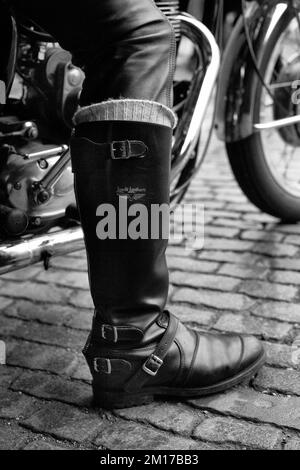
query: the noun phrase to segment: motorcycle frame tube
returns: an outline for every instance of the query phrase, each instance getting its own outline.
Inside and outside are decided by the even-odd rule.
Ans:
[[[206,64],[206,69],[204,74],[200,73],[200,70],[196,71],[193,81],[192,87],[190,91],[186,106],[189,110],[186,115],[182,120],[181,126],[177,131],[175,135],[175,144],[173,150],[174,157],[172,162],[171,175],[171,181],[178,176],[182,169],[193,154],[198,144],[202,127],[206,114],[207,109],[216,83],[220,67],[220,50],[216,41],[213,35],[205,25],[190,15],[182,13],[179,17],[182,27],[182,34],[188,38],[202,49]],[[185,135],[184,141],[178,134]]]
[[[216,105],[216,114],[215,127],[219,139],[228,142],[235,142],[248,137],[259,130],[254,127],[255,95],[257,83],[260,79],[257,74],[248,48],[244,26],[243,17],[238,20],[225,50],[221,67],[219,81]],[[253,48],[255,52],[258,66],[261,62],[269,36],[273,33],[285,14],[289,14],[289,1],[265,0],[259,4],[253,4],[247,16]]]

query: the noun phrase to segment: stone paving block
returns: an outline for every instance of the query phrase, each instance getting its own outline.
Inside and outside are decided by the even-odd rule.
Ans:
[[[206,409],[221,413],[229,414],[234,417],[245,418],[284,427],[300,430],[300,397],[283,397],[271,396],[247,389],[239,389],[235,389],[230,392],[210,397],[192,400],[190,402],[201,410]]]
[[[28,441],[34,437],[34,435],[28,431],[16,425],[12,425],[11,423],[0,421],[0,451],[9,450],[18,450],[24,447]]]
[[[170,433],[164,432],[149,426],[130,421],[119,421],[103,424],[101,430],[94,442],[97,447],[105,448],[111,450],[188,450],[195,449],[197,444],[194,440],[185,438],[181,436],[176,436]],[[210,447],[205,444],[203,444],[204,449]]]
[[[8,298],[2,297],[0,297],[0,312],[2,311],[9,306],[12,302],[12,300]]]
[[[94,307],[91,295],[89,291],[75,291],[69,300],[69,303],[74,306],[80,308],[93,309]]]
[[[88,381],[90,382],[92,378],[87,364],[85,359],[83,355],[79,355],[78,360],[78,362],[77,366],[71,374],[72,378],[80,380]]]
[[[76,258],[67,256],[63,256],[65,257],[57,257],[52,259],[54,260],[51,260],[51,271],[58,273],[57,272],[57,268],[65,269],[75,271],[80,271],[87,272],[87,262],[85,257]]]
[[[237,279],[219,275],[203,274],[190,274],[188,275],[184,272],[176,271],[170,274],[170,279],[172,283],[178,286],[184,286],[196,288],[206,288],[220,291],[231,292],[240,284],[240,280]]]
[[[266,258],[265,263],[268,263],[269,266],[274,269],[288,270],[292,270],[299,271],[300,269],[300,259],[298,258],[281,258],[283,259],[277,258]]]
[[[73,309],[73,313],[64,321],[65,326],[70,327],[68,328],[80,329],[85,331],[89,331],[91,329],[93,316],[94,314],[94,310],[90,309]]]
[[[151,424],[156,427],[161,429],[179,434],[190,435],[197,425],[204,419],[202,414],[186,406],[179,404],[161,402],[153,403],[153,404],[116,411],[116,414],[129,420],[139,421],[145,423]]]
[[[1,280],[20,281],[24,281],[24,279],[29,280],[36,277],[42,270],[41,266],[37,265],[38,266],[33,266],[25,268],[20,270],[14,271],[1,275]]]
[[[228,238],[230,239],[238,236],[240,230],[237,228],[221,227],[210,225],[205,227],[205,236],[217,237],[224,238]]]
[[[223,218],[218,218],[214,220],[212,224],[217,226],[224,227],[234,227],[240,230],[244,230],[248,228],[251,229],[256,229],[263,228],[262,224],[259,223],[249,222],[240,219],[242,218],[241,213],[237,212],[229,211],[226,212],[224,212],[224,214]]]
[[[284,286],[279,284],[271,283],[260,281],[245,281],[239,288],[239,292],[258,298],[264,298],[269,299],[290,301],[296,298],[298,291],[297,287],[291,286]]]
[[[254,381],[254,385],[260,389],[258,390],[267,390],[276,391],[283,394],[300,396],[300,369],[299,371],[287,369],[280,369],[267,367],[263,367],[259,372],[257,376]]]
[[[277,224],[275,227],[276,231],[279,232],[286,234],[291,234],[300,235],[300,225],[298,224]]]
[[[59,374],[65,374],[70,375],[75,369],[77,367],[78,361],[76,353],[60,348],[48,345],[43,345],[31,342],[26,342],[21,340],[19,341],[11,341],[8,343],[7,364],[14,366],[43,370]]]
[[[218,272],[218,274],[223,275],[227,275],[232,277],[236,277],[242,279],[258,279],[262,280],[265,279],[269,269],[262,267],[246,267],[248,266],[229,264],[229,263],[223,265]]]
[[[22,369],[21,369],[14,367],[9,367],[6,365],[0,365],[0,387],[7,388],[8,388],[15,379],[22,373]]]
[[[221,316],[217,323],[213,326],[218,330],[246,334],[250,334],[262,336],[266,339],[285,340],[293,332],[293,326],[287,323],[277,322],[273,320],[266,320],[262,318],[254,317],[248,315],[230,314],[221,315]]]
[[[73,314],[76,313],[76,310],[70,307],[64,305],[60,305],[40,303],[34,303],[30,301],[16,300],[7,307],[4,310],[5,315],[21,319],[28,320],[36,320],[41,323],[44,323],[58,325],[63,325],[66,320]]]
[[[193,432],[194,437],[202,439],[210,442],[225,443],[236,443],[249,448],[260,449],[276,449],[280,448],[280,444],[283,436],[282,431],[271,426],[255,424],[245,421],[234,419],[227,417],[217,417],[205,419]]]
[[[56,438],[79,442],[90,441],[97,432],[99,426],[104,423],[97,414],[96,412],[90,412],[83,410],[64,404],[56,402],[44,404],[39,411],[35,413],[29,418],[23,421],[24,425],[25,425],[35,432],[46,433]]]
[[[76,258],[83,259],[81,260],[86,260],[86,253],[85,249],[81,249],[83,250],[73,252],[67,255],[67,257],[71,259]]]
[[[196,290],[185,288],[183,288],[176,291],[172,298],[173,301],[178,302],[184,302],[192,304],[201,305],[218,309],[237,310],[247,310],[255,304],[255,300],[238,293],[227,293],[219,292],[217,296],[215,292],[206,290]]]
[[[276,283],[280,283],[284,284],[295,285],[299,286],[300,284],[300,274],[299,272],[289,271],[273,271],[269,276],[269,280]]]
[[[300,246],[300,235],[290,235],[286,237],[284,241],[285,243],[292,244],[299,246]]]
[[[271,224],[277,222],[278,219],[266,213],[259,212],[255,211],[246,210],[247,205],[245,205],[245,212],[246,212],[243,216],[244,220],[256,221],[264,223],[264,224],[271,223]]]
[[[5,419],[18,419],[29,416],[34,413],[38,406],[38,402],[33,398],[25,395],[20,392],[15,392],[8,390],[4,389],[0,387],[0,418]]]
[[[291,346],[287,345],[272,343],[264,342],[264,347],[266,351],[267,357],[267,364],[273,366],[285,368],[290,368],[295,366],[293,362],[293,350]]]
[[[289,440],[285,446],[284,450],[300,450],[300,436],[296,438],[294,438]]]
[[[77,448],[73,446],[68,446],[61,442],[54,443],[47,441],[44,439],[36,439],[28,444],[24,447],[22,447],[22,450],[36,450],[47,451],[51,450],[55,451],[64,450],[76,450]]]
[[[13,319],[9,321],[3,317],[0,316],[0,327],[1,335],[6,336],[12,336],[15,338],[19,338],[23,340],[34,340],[41,343],[79,350],[81,349],[85,342],[86,337],[86,333],[82,331],[66,328],[61,328],[60,326],[52,325],[46,325],[33,322],[24,321]]]
[[[169,269],[176,270],[186,271],[191,272],[208,273],[212,273],[216,271],[219,267],[219,263],[200,261],[199,260],[186,257],[174,256],[168,256],[167,260]]]
[[[253,244],[252,242],[248,242],[239,240],[217,239],[215,239],[209,238],[205,240],[204,250],[224,251],[228,251],[239,252],[251,251]]]
[[[296,303],[280,302],[267,302],[269,301],[258,304],[255,308],[251,311],[257,315],[264,317],[268,319],[274,319],[286,322],[296,323],[296,324],[300,323],[300,304]]]
[[[212,251],[214,250],[209,251],[205,249],[199,252],[199,259],[207,260],[211,261],[220,262],[231,263],[236,265],[255,266],[265,266],[265,260],[261,256],[250,253],[236,253],[232,251],[220,251],[222,250]]]
[[[89,289],[89,284],[87,272],[81,272],[60,270],[59,274],[53,270],[49,271],[45,271],[39,274],[36,279],[41,282],[48,283],[52,283],[56,285],[79,289],[85,289],[85,290]]]
[[[254,253],[258,253],[269,256],[284,257],[292,257],[296,255],[298,251],[298,248],[292,245],[290,245],[283,243],[272,243],[264,242],[266,243],[258,242],[253,245],[251,252],[252,250]]]
[[[241,239],[245,240],[262,241],[266,240],[268,242],[281,242],[283,238],[283,234],[276,233],[264,230],[244,230],[241,235]]]
[[[177,316],[182,322],[187,323],[194,323],[207,326],[212,324],[215,321],[217,314],[213,312],[206,310],[203,308],[192,308],[185,305],[181,305],[171,304],[169,307],[173,314]]]
[[[41,302],[57,304],[66,304],[73,292],[69,289],[47,284],[47,285],[31,282],[18,283],[18,289],[14,281],[6,281],[2,288],[3,295],[7,297],[18,299],[24,299]]]
[[[56,376],[39,372],[25,371],[11,386],[12,390],[20,391],[39,398],[55,400],[70,404],[74,404],[78,406],[88,406],[90,403],[92,394],[90,385],[76,381],[72,381]]]

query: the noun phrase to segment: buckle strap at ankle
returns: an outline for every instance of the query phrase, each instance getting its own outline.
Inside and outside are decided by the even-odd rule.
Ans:
[[[106,341],[111,343],[126,342],[139,342],[143,339],[144,333],[142,330],[136,327],[126,326],[114,326],[109,324],[105,324],[95,321],[93,328],[93,330],[95,337]]]
[[[168,312],[169,317],[169,321],[168,326],[161,340],[155,350],[147,359],[139,370],[130,378],[125,387],[125,391],[130,392],[136,391],[141,389],[146,382],[152,377],[156,376],[163,364],[166,356],[176,336],[178,325],[179,322],[177,318]]]
[[[72,169],[73,173],[78,173],[80,174],[89,172],[91,174],[95,171],[103,168],[103,160],[127,160],[133,158],[144,158],[148,152],[148,147],[144,142],[135,140],[114,141],[107,143],[97,143],[83,137],[73,137],[71,141]],[[88,166],[85,158],[82,158],[83,153],[86,153],[89,157]]]

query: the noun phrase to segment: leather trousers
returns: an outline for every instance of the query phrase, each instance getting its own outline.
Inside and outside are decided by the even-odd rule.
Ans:
[[[17,14],[32,19],[57,39],[61,46],[72,53],[74,63],[84,68],[86,76],[81,97],[81,105],[86,105],[107,100],[111,98],[126,98],[156,101],[171,107],[172,95],[172,82],[175,59],[175,40],[171,25],[156,5],[153,0],[88,0],[76,2],[72,0],[52,0],[48,2],[39,0],[10,0]]]

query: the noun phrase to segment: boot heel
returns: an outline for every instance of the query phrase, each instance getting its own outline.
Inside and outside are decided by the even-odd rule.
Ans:
[[[131,407],[144,405],[149,404],[154,401],[154,396],[149,394],[130,394],[123,392],[108,392],[98,391],[93,386],[93,401],[95,405],[104,408],[108,409],[127,408]]]

